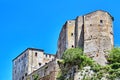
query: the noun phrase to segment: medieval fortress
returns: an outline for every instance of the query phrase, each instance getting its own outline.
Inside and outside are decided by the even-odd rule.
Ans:
[[[66,22],[63,26],[59,36],[58,43],[58,48],[56,54],[56,55],[45,53],[44,50],[32,48],[29,48],[24,51],[14,59],[13,58],[12,64],[13,62],[13,71],[12,76],[13,74],[12,80],[33,80],[35,74],[38,74],[40,78],[40,80],[56,80],[57,74],[58,70],[59,72],[59,67],[56,60],[61,59],[63,53],[66,49],[78,47],[82,48],[85,54],[92,58],[98,63],[101,65],[105,65],[107,62],[106,58],[105,57],[107,53],[107,51],[112,49],[114,45],[113,31],[113,18],[108,12],[100,10],[98,10],[82,16],[79,16],[75,19],[66,21]]]

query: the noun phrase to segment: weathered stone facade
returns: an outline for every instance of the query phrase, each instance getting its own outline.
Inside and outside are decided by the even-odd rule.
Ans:
[[[67,21],[63,27],[63,29],[61,31],[60,36],[58,42],[58,47],[57,58],[61,58],[62,55],[65,50],[73,47],[81,47],[84,51],[84,53],[90,57],[91,57],[97,62],[102,65],[105,65],[107,62],[105,58],[105,56],[107,52],[107,51],[112,49],[114,44],[113,41],[113,33],[112,29],[113,25],[112,26],[113,19],[111,15],[107,12],[99,10],[85,15],[83,16],[78,16],[75,20],[71,20]],[[61,46],[59,45],[63,45],[63,47]]]
[[[61,58],[62,57],[62,53],[67,49],[70,48],[75,47],[75,34],[74,36],[75,30],[74,31],[75,27],[74,29],[75,25],[75,20],[70,20],[68,21],[64,24],[59,36],[58,43],[58,53],[60,54],[56,54],[57,56],[57,58]]]
[[[50,61],[54,60],[54,55],[46,54],[45,55],[44,50],[32,48],[29,48],[27,49],[18,56],[13,60],[13,79],[11,80],[26,80],[27,75],[31,74],[32,72],[38,69],[49,62]]]
[[[58,71],[59,71],[59,64],[58,66],[57,61],[59,60],[55,59],[52,61],[51,61],[45,65],[40,68],[29,75],[28,75],[27,79],[30,80],[34,80],[34,75],[38,75],[40,80],[56,80]]]
[[[35,75],[37,74],[38,75],[40,80],[56,80],[57,74],[60,68],[59,67],[57,61],[62,57],[63,53],[66,49],[72,48],[79,47],[83,49],[85,54],[90,57],[92,58],[98,63],[102,65],[105,65],[107,61],[105,57],[105,56],[107,53],[107,51],[112,49],[114,44],[113,37],[113,33],[112,29],[113,25],[113,18],[109,13],[104,11],[99,10],[82,16],[78,16],[76,19],[67,21],[66,22],[63,26],[59,36],[58,43],[58,48],[56,56],[50,54],[46,54],[45,55],[44,50],[31,48],[26,49],[26,50],[13,60],[13,79],[11,80],[33,80],[34,76]],[[69,77],[74,75],[73,69],[69,72],[73,74],[72,75],[68,75]],[[81,80],[79,79],[75,79],[80,77],[78,77],[73,78],[76,80]]]

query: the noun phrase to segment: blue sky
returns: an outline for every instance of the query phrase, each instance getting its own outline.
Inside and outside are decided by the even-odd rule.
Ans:
[[[64,24],[66,20],[75,19],[77,16],[85,14],[99,9],[107,11],[113,16],[115,20],[114,23],[114,41],[116,46],[120,46],[120,26],[119,28],[120,22],[120,8],[119,10],[120,5],[120,1],[118,0],[0,0],[0,70],[0,76],[1,80],[12,80],[12,59],[14,58],[24,50],[28,47],[39,48],[43,49],[48,53],[55,53],[57,48],[57,42],[58,36],[63,24]]]

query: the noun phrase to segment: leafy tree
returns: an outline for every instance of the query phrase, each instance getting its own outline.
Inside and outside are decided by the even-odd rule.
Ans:
[[[106,66],[102,66],[96,63],[90,58],[88,57],[84,54],[83,53],[82,49],[78,48],[74,48],[66,50],[63,54],[61,62],[60,60],[59,62],[63,64],[70,64],[71,66],[78,65],[79,69],[83,69],[83,67],[87,66],[91,66],[91,71],[92,69],[95,73],[93,77],[91,77],[91,78],[86,75],[85,75],[83,80],[100,80],[104,77],[106,77],[106,80],[113,80],[120,79],[120,48],[114,48],[110,51],[109,52],[107,60],[108,60],[108,64]],[[65,79],[63,72],[59,78],[59,80],[64,80],[64,77]],[[69,67],[63,67],[68,69],[63,69],[64,71],[69,69],[67,68]]]
[[[108,57],[108,61],[110,64],[115,63],[120,63],[120,48],[114,48],[108,53],[110,53]]]
[[[62,59],[64,59],[66,63],[75,63],[75,62],[80,60],[80,56],[84,54],[83,53],[82,49],[78,48],[73,48],[66,50],[63,54]]]
[[[70,64],[71,66],[76,65],[78,65],[81,69],[84,65],[85,66],[93,64],[93,60],[85,55],[84,53],[83,55],[83,50],[80,48],[72,48],[67,50],[63,53],[63,54],[62,58],[66,64]]]

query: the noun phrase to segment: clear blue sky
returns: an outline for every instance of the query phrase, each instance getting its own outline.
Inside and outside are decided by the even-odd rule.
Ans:
[[[16,57],[18,55],[24,50],[28,47],[32,47],[44,49],[45,51],[46,52],[51,53],[55,53],[57,48],[57,42],[58,36],[63,24],[64,24],[66,20],[77,18],[75,17],[81,15],[94,11],[100,9],[107,11],[113,16],[115,20],[114,23],[114,35],[115,41],[114,39],[115,45],[119,46],[120,44],[120,26],[119,28],[120,22],[120,8],[119,10],[120,4],[120,0],[0,0],[0,80],[12,80],[12,59]]]

